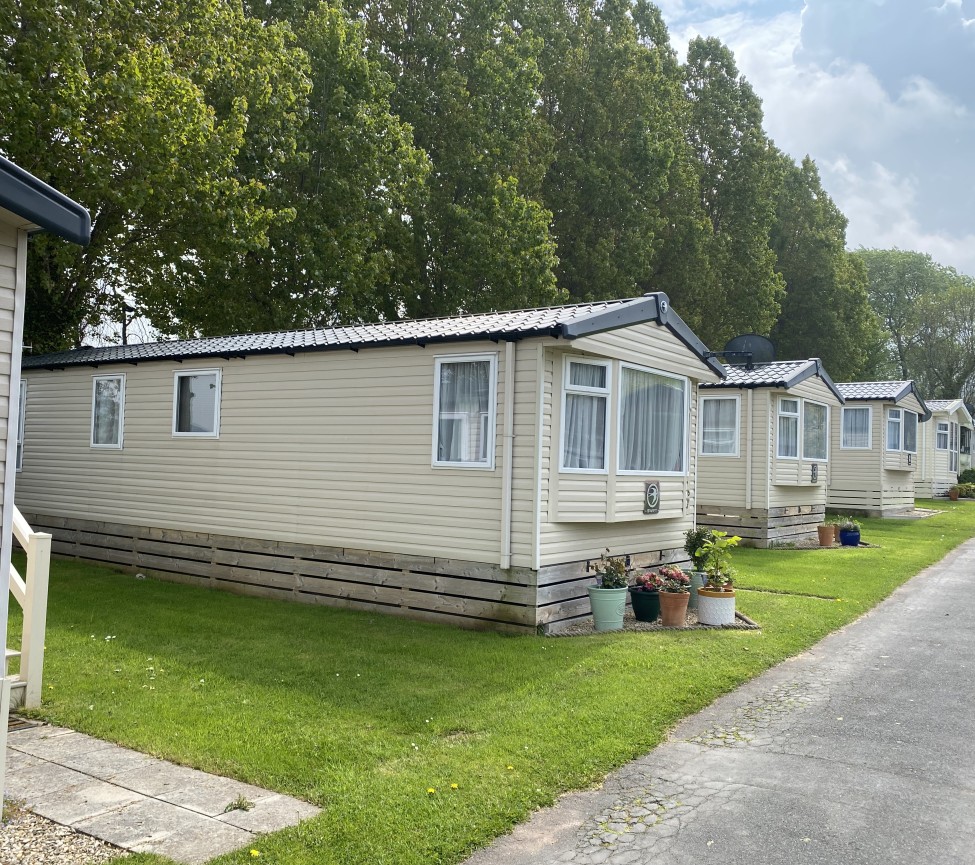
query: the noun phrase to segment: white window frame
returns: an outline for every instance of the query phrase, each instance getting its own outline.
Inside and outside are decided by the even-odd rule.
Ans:
[[[495,453],[497,414],[497,372],[498,358],[496,353],[481,353],[479,354],[461,354],[441,355],[434,357],[434,386],[431,465],[435,468],[464,469],[475,469],[485,471],[493,471],[495,467]],[[487,461],[444,461],[439,459],[440,395],[441,387],[441,369],[443,364],[473,362],[489,362],[489,408],[487,414],[482,413],[480,424],[487,423],[488,440],[481,440],[482,451],[487,444]],[[462,415],[469,426],[470,421],[468,415]]]
[[[702,456],[718,458],[740,458],[740,451],[741,397],[739,393],[729,395],[701,395],[699,402],[698,416],[699,434],[699,442],[698,453]],[[710,400],[734,400],[735,404],[734,451],[730,453],[709,452],[704,450],[704,403]]]
[[[902,446],[903,452],[916,455],[918,452],[918,439],[920,432],[920,418],[919,414],[905,409],[902,412]],[[907,450],[906,445],[906,418],[909,413],[915,417],[915,444],[913,450]]]
[[[802,399],[800,409],[801,414],[800,423],[800,447],[799,452],[805,462],[828,462],[829,458],[830,442],[830,405],[815,400],[811,400]],[[826,451],[824,457],[814,456],[806,456],[805,449],[805,414],[807,404],[819,406],[825,409],[825,437]]]
[[[935,446],[937,450],[948,451],[950,444],[949,422],[944,422],[938,421],[936,428],[936,441]],[[942,434],[944,437],[944,445],[940,444]]]
[[[612,426],[611,420],[613,375],[612,361],[596,359],[578,355],[565,355],[563,359],[562,374],[559,449],[559,470],[566,473],[604,475],[609,473],[609,449]],[[605,397],[606,410],[603,460],[604,468],[586,468],[568,467],[564,466],[566,419],[566,399],[568,392]],[[580,385],[570,385],[569,363],[578,363],[604,367],[606,371],[606,388],[597,388]]]
[[[690,417],[689,396],[689,378],[657,369],[624,362],[620,362],[621,372],[617,388],[616,409],[617,474],[621,476],[651,476],[682,477],[687,475],[689,462],[688,458]],[[644,470],[625,470],[620,467],[621,450],[620,445],[622,438],[622,415],[623,411],[622,400],[622,370],[626,368],[663,377],[680,382],[683,386],[684,402],[684,412],[682,452],[682,467],[680,471]]]
[[[172,412],[172,437],[179,438],[216,439],[220,437],[221,404],[222,390],[222,370],[218,368],[207,368],[203,369],[191,369],[174,371]],[[177,421],[179,386],[179,378],[204,375],[215,374],[214,423],[214,428],[212,432],[190,432],[177,430]]]
[[[891,453],[902,453],[917,454],[917,435],[915,438],[915,450],[907,450],[905,446],[905,438],[904,434],[905,430],[905,415],[908,413],[915,415],[919,427],[920,418],[916,412],[911,412],[907,409],[893,407],[887,409],[885,421],[884,435],[885,437],[885,451]],[[895,419],[899,430],[899,446],[896,448],[890,448],[889,431],[889,424]],[[893,416],[896,411],[897,417]]]
[[[950,422],[949,429],[949,472],[958,473],[960,465],[960,425],[955,422]]]
[[[18,407],[19,411],[17,432],[18,438],[16,444],[15,471],[19,472],[23,470],[24,454],[25,422],[27,395],[27,381],[21,378],[19,389],[19,400]]]
[[[92,390],[90,436],[90,447],[96,449],[119,450],[123,449],[124,433],[124,417],[126,378],[124,373],[97,375],[92,376]],[[94,437],[95,430],[97,385],[99,381],[120,379],[118,431],[118,444],[108,444],[96,443]]]
[[[843,406],[841,414],[840,437],[840,446],[841,450],[872,450],[872,406]],[[856,446],[844,444],[845,417],[847,411],[866,411],[868,418],[868,444],[865,446]]]
[[[794,396],[783,396],[778,399],[776,407],[776,424],[775,428],[776,440],[776,455],[777,459],[800,461],[802,452],[802,399]],[[795,417],[797,429],[796,455],[785,455],[781,453],[782,440],[779,421],[781,417]],[[784,412],[781,407],[785,401],[795,402],[797,407],[795,412]]]

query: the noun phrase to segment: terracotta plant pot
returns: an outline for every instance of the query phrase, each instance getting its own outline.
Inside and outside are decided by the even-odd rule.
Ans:
[[[949,490],[948,496],[951,501],[957,501],[959,498],[959,490]]]
[[[735,594],[733,590],[719,590],[708,588],[703,588],[698,591],[698,620],[701,625],[725,625],[735,623]]]
[[[832,530],[833,536],[833,542],[838,544],[839,540],[839,525],[835,523],[830,526]]]
[[[690,593],[660,592],[659,596],[661,617],[661,624],[666,627],[686,627],[686,617],[688,602],[690,598]]]
[[[823,547],[830,547],[834,542],[834,529],[832,525],[824,525],[822,526],[817,526],[818,537],[820,546]]]

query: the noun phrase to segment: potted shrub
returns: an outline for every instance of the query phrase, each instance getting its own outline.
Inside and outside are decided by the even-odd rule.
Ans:
[[[727,532],[713,531],[711,539],[703,544],[704,564],[707,581],[706,585],[698,590],[698,619],[701,624],[710,625],[719,625],[732,624],[735,619],[735,594],[732,584],[734,572],[731,563],[731,551],[741,539],[737,536],[730,536]]]
[[[960,494],[960,489],[958,485],[954,485],[949,488],[948,492],[948,496],[951,501],[958,501]]]
[[[691,579],[679,566],[669,565],[660,568],[658,573],[661,580],[659,592],[660,613],[662,625],[666,627],[684,627],[686,623],[686,616],[690,594]]]
[[[622,630],[627,592],[627,573],[625,557],[608,556],[604,553],[601,557],[596,573],[596,583],[588,588],[594,625],[596,632]]]
[[[841,545],[846,546],[858,546],[860,542],[860,523],[851,517],[847,517],[840,524],[839,532]]]
[[[654,571],[649,571],[636,577],[634,584],[629,589],[632,607],[635,618],[639,621],[654,622],[658,619],[660,614],[659,591],[664,580]]]
[[[713,538],[713,529],[699,526],[686,532],[684,549],[692,559],[693,569],[688,573],[691,581],[690,594],[688,605],[689,609],[697,609],[697,590],[706,583],[706,575],[704,567],[704,545]]]

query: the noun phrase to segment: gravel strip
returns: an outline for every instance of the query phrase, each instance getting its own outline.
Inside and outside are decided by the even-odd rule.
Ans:
[[[734,624],[716,626],[704,625],[699,624],[696,611],[688,609],[684,627],[664,627],[659,621],[652,623],[636,620],[631,610],[627,609],[624,615],[623,631],[680,631],[689,629],[702,630],[760,630],[760,625],[737,612]],[[586,618],[578,621],[570,626],[551,632],[547,636],[558,637],[588,636],[595,633],[592,618]]]
[[[0,825],[0,862],[4,865],[95,865],[127,856],[125,851],[67,827],[55,823],[9,803],[5,803],[5,811],[8,816]]]

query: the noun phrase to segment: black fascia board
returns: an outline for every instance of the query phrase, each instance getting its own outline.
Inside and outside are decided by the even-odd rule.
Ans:
[[[35,224],[41,228],[82,246],[88,246],[91,238],[91,219],[87,209],[0,155],[0,206]]]
[[[794,386],[814,376],[818,375],[839,401],[842,406],[846,401],[824,368],[822,362],[819,358],[811,358],[806,366],[800,368],[789,380],[788,387]]]
[[[708,349],[671,307],[668,296],[662,292],[652,292],[642,298],[630,300],[610,309],[579,318],[561,325],[562,336],[572,339],[621,328],[651,322],[667,327],[683,343],[710,369],[722,378],[727,375],[723,365],[714,358],[707,357]]]
[[[930,420],[932,416],[932,412],[928,407],[917,388],[914,380],[909,380],[906,387],[898,394],[895,402],[899,402],[903,398],[911,393],[915,395],[923,410],[920,420],[925,423]]]

